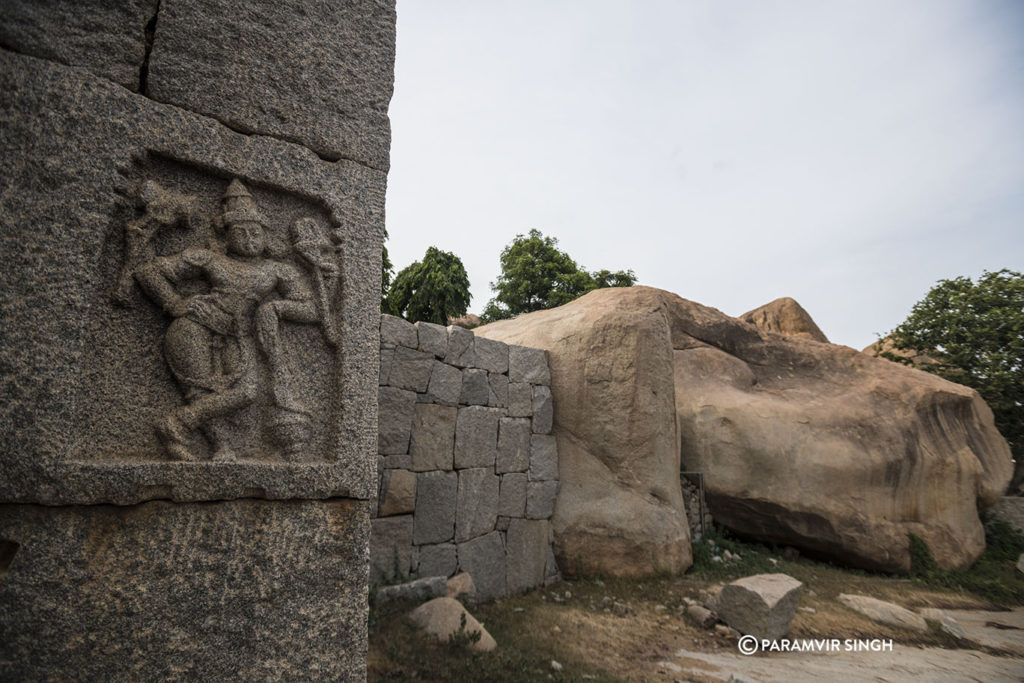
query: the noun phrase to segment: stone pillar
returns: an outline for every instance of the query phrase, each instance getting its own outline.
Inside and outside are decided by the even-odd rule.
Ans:
[[[365,670],[370,499],[375,495],[380,259],[390,136],[387,115],[393,80],[395,11],[390,0],[221,0],[93,0],[52,3],[9,0],[0,15],[0,333],[0,680],[273,679],[364,680]]]

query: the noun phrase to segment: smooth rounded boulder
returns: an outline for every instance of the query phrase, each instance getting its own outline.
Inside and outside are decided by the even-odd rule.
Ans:
[[[561,488],[553,519],[556,554],[563,571],[603,571],[611,575],[642,575],[662,569],[680,570],[691,562],[679,487],[679,468],[703,472],[708,503],[716,520],[743,536],[797,547],[806,553],[870,569],[904,572],[910,568],[909,533],[924,539],[943,568],[961,568],[972,564],[985,547],[978,509],[994,504],[1009,484],[1013,466],[1008,446],[994,426],[991,411],[973,389],[841,346],[771,332],[668,292],[646,287],[599,289],[564,306],[477,328],[478,335],[548,350],[555,407],[554,431],[558,442]]]
[[[682,572],[692,564],[688,529],[679,481],[679,452],[673,418],[672,350],[669,327],[657,289],[629,288],[632,297],[627,305],[598,291],[563,306],[474,329],[478,336],[548,351],[554,409],[553,433],[557,440],[560,488],[552,519],[555,555],[562,573],[635,578],[661,572]]]

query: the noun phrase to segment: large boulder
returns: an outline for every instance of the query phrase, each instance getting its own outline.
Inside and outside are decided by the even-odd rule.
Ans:
[[[827,343],[828,339],[804,308],[796,301],[789,297],[783,297],[741,315],[739,319],[753,324],[762,330]]]
[[[689,559],[679,492],[677,457],[687,470],[704,472],[707,501],[716,520],[742,535],[797,547],[808,553],[875,570],[904,571],[910,567],[908,532],[925,539],[942,568],[969,566],[984,549],[984,536],[977,510],[995,503],[1008,486],[1013,464],[1008,446],[994,427],[991,411],[975,391],[926,373],[839,346],[771,332],[661,290],[636,287],[598,290],[557,309],[529,314],[478,329],[478,335],[549,350],[562,487],[553,517],[556,553],[564,570],[612,565],[622,574],[636,574],[667,558]]]
[[[548,350],[560,486],[552,520],[556,560],[564,573],[572,575],[579,573],[622,577],[650,575],[659,571],[682,572],[692,564],[689,535],[679,482],[679,451],[673,416],[672,343],[660,291],[647,288],[616,290],[629,294],[627,302],[602,290],[560,307],[476,328],[477,336]]]

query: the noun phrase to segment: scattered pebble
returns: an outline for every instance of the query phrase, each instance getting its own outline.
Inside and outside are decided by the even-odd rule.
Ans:
[[[566,589],[564,596],[566,599],[570,599],[572,598],[572,594],[571,591],[567,590]]]
[[[664,605],[660,604],[656,604],[654,608],[656,612],[663,612],[667,611],[668,608]]]
[[[560,633],[561,631],[560,627],[558,625],[554,625],[552,629],[552,632],[556,633]]]
[[[560,663],[555,660],[551,660],[550,666],[553,671],[558,672],[562,671],[563,667]]]
[[[809,607],[799,607],[798,609],[803,612],[810,614],[815,614],[816,612],[815,608]]]
[[[525,608],[519,607],[517,607],[513,609],[513,612],[520,613],[525,611]]]

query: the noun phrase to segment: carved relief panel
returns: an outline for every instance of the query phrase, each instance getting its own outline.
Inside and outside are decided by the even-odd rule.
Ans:
[[[243,462],[249,460],[305,462],[323,459],[329,428],[323,412],[331,410],[338,345],[343,252],[338,227],[314,204],[253,187],[238,178],[209,177],[183,184],[181,169],[167,163],[150,165],[128,181],[123,226],[123,258],[111,294],[113,300],[147,318],[160,311],[164,328],[159,343],[167,374],[180,394],[179,404],[152,416],[150,426],[161,447],[161,457],[177,461]]]

